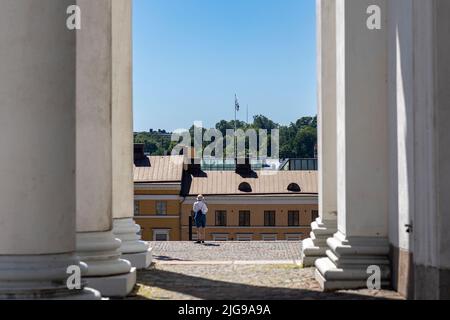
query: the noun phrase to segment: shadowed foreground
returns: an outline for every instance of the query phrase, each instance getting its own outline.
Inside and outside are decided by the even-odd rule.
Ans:
[[[308,300],[331,299],[403,299],[396,292],[384,290],[380,291],[363,290],[343,291],[332,293],[321,293],[318,283],[314,280],[314,268],[304,269],[293,264],[287,265],[252,265],[230,264],[223,265],[211,264],[198,265],[194,264],[185,265],[169,264],[155,264],[148,270],[140,272],[138,276],[138,284],[130,299],[173,300],[267,300]]]

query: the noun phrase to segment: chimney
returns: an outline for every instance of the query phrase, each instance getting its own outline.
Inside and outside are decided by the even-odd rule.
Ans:
[[[141,167],[148,166],[150,165],[148,157],[145,154],[144,149],[145,145],[143,144],[134,144],[134,163],[136,167]]]
[[[236,166],[235,172],[239,174],[249,174],[253,171],[252,170],[249,157],[244,157],[246,158],[235,158],[235,168]]]
[[[194,148],[190,147],[184,147],[183,149],[184,163],[184,171],[185,171],[191,174],[197,174],[201,172],[201,159],[196,159],[195,155],[195,151]]]
[[[198,174],[202,171],[201,168],[201,164],[200,164],[199,159],[192,158],[190,161],[190,162],[187,167],[187,169],[190,174],[194,174],[194,175]],[[199,163],[195,163],[198,162],[199,162]]]
[[[144,151],[144,147],[146,146],[142,143],[138,144],[134,144],[134,159],[137,160],[142,160],[146,157]]]

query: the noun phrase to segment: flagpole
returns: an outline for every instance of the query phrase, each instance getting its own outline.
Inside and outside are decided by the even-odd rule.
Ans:
[[[237,130],[237,104],[236,106],[237,99],[237,95],[235,95],[235,105],[234,109],[235,113],[235,123],[234,121],[235,129],[235,133]]]
[[[235,120],[234,125],[235,129],[234,136],[234,142],[235,158],[237,159],[237,139],[236,135],[237,129],[237,94],[235,94],[235,104],[234,108],[235,114]]]
[[[247,105],[247,109],[246,113],[247,125],[249,124],[248,109],[249,111],[248,107],[248,103]]]

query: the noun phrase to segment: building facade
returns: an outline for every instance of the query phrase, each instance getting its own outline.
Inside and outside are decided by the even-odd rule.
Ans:
[[[183,156],[144,156],[140,146],[136,146],[135,159],[135,220],[140,225],[142,239],[150,241],[187,241],[196,239],[196,229],[192,222],[193,213],[192,208],[197,196],[201,194],[205,195],[209,211],[207,217],[206,240],[213,241],[253,241],[301,240],[309,236],[311,222],[318,218],[317,191],[317,171],[251,171],[251,175],[228,170],[201,171],[193,172],[190,166],[183,165]]]
[[[135,151],[135,159],[145,159],[144,163],[135,160],[134,177],[134,214],[136,222],[140,225],[142,239],[150,241],[161,241],[180,240],[181,202],[182,200],[181,193],[183,170],[183,156],[154,156],[146,157],[143,153],[143,148],[141,153]]]
[[[207,217],[206,239],[216,241],[298,241],[308,237],[311,230],[310,225],[318,213],[316,199],[312,197],[303,201],[280,197],[274,197],[268,196],[263,199],[248,197],[221,196],[217,197],[208,195],[206,199],[209,211]],[[192,205],[196,198],[192,196],[186,199],[182,205],[182,236],[181,240],[185,241],[189,240],[189,220],[192,215]],[[192,235],[194,240],[196,239],[196,230],[194,226]]]
[[[189,240],[189,220],[193,214],[192,207],[198,194],[204,195],[208,206],[206,239],[220,241],[256,241],[301,240],[309,236],[310,230],[310,224],[318,216],[317,193],[317,172],[311,171],[256,171],[251,174],[247,174],[233,171],[210,171],[199,173],[185,173],[184,194],[181,219],[182,240]],[[196,233],[194,227],[193,234],[195,240]],[[289,188],[295,186],[299,189]]]

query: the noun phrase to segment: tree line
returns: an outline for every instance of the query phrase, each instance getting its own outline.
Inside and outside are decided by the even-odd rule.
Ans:
[[[292,122],[288,125],[281,125],[262,115],[253,116],[253,123],[248,123],[237,120],[236,127],[243,130],[252,129],[258,130],[263,129],[267,130],[270,139],[270,131],[273,129],[279,129],[280,144],[279,146],[280,158],[284,159],[289,158],[314,158],[316,154],[317,138],[317,116],[311,117],[303,117],[294,122]],[[134,132],[134,143],[140,143],[144,144],[144,149],[147,154],[152,155],[166,155],[171,153],[172,149],[179,143],[171,141],[171,133],[160,129],[157,130],[151,129],[146,132]],[[222,120],[215,124],[215,129],[219,130],[224,137],[226,133],[226,129],[235,129],[235,120],[230,121]],[[193,136],[194,128],[193,125],[190,129],[191,136]]]

